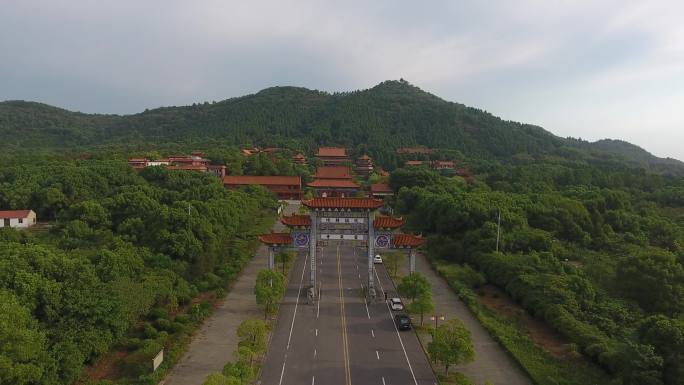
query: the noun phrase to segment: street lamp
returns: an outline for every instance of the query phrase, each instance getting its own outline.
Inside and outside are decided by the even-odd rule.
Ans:
[[[438,320],[444,321],[445,319],[445,315],[439,315],[435,314],[430,317],[430,320],[435,322],[435,329],[437,328],[438,324]]]

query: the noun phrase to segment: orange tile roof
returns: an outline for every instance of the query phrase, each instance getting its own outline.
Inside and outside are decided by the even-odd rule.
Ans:
[[[0,219],[20,218],[24,218],[28,217],[28,216],[32,210],[6,210],[4,211],[0,211]]]
[[[205,165],[180,165],[178,166],[167,166],[166,169],[169,170],[184,170],[203,171],[207,171],[207,166]]]
[[[377,183],[375,184],[371,184],[370,189],[371,193],[392,193],[393,191],[391,187],[388,184],[384,183]]]
[[[310,216],[306,215],[297,215],[293,214],[289,216],[284,216],[280,219],[282,223],[287,226],[311,226],[311,220]]]
[[[376,216],[373,223],[375,228],[397,228],[404,224],[405,220],[402,217],[396,218],[388,216]]]
[[[333,147],[320,147],[316,156],[329,157],[345,157],[347,156],[345,148]]]
[[[359,159],[366,160],[370,160],[371,158],[366,154],[365,154],[361,156],[360,155]]]
[[[307,184],[308,187],[321,187],[342,188],[359,188],[360,186],[351,180],[347,179],[317,179],[312,182]]]
[[[317,168],[314,178],[319,179],[351,179],[352,177],[350,168],[345,166],[322,166]]]
[[[315,198],[307,200],[302,200],[302,204],[311,208],[331,208],[376,209],[383,206],[383,201],[381,200],[370,198],[353,198],[347,197],[343,198],[339,197],[330,197],[326,198]]]
[[[224,185],[294,185],[301,186],[301,177],[297,176],[244,176],[230,175],[223,178]]]
[[[415,247],[419,246],[423,244],[425,240],[420,236],[416,236],[408,234],[396,234],[392,236],[392,242],[394,247]]]
[[[288,233],[271,233],[267,234],[264,234],[258,237],[261,242],[271,245],[283,245],[290,244],[292,241],[291,235]]]

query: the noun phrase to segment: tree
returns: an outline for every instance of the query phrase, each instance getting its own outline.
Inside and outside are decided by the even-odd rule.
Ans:
[[[282,274],[285,275],[285,273],[286,265],[290,263],[294,258],[294,253],[290,251],[282,251],[275,256],[275,262],[277,263],[281,263],[282,269]]]
[[[448,375],[449,366],[453,365],[470,362],[474,360],[475,354],[470,332],[459,319],[452,319],[437,327],[432,333],[432,341],[428,343],[427,350],[433,360],[441,362],[445,367],[445,374]]]
[[[402,259],[404,253],[398,252],[389,252],[383,254],[383,261],[390,275],[394,279],[396,279],[400,260]]]
[[[266,326],[264,322],[260,320],[244,320],[238,328],[237,333],[239,340],[238,345],[241,349],[243,347],[248,349],[250,353],[249,358],[250,366],[252,365],[254,357],[262,353],[266,350]]]
[[[403,277],[399,284],[397,288],[400,294],[405,297],[410,298],[412,302],[417,298],[422,295],[426,293],[430,292],[431,287],[429,282],[425,276],[420,273],[416,272],[408,276]]]
[[[284,292],[284,276],[279,272],[272,270],[263,270],[258,273],[255,286],[256,303],[264,307],[264,319],[267,319],[269,314],[274,314],[278,303]]]
[[[434,304],[432,298],[431,292],[428,291],[417,297],[415,301],[411,302],[407,307],[407,310],[411,313],[416,314],[420,314],[420,323],[423,327],[424,319],[424,314],[434,311]]]

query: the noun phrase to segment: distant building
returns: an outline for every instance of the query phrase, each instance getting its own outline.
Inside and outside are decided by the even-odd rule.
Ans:
[[[27,228],[36,224],[36,213],[32,210],[8,210],[6,211],[0,211],[0,227]]]
[[[210,160],[203,158],[203,152],[195,151],[188,155],[173,155],[166,158],[151,160],[144,158],[129,158],[128,163],[134,169],[139,170],[147,167],[158,166],[166,166],[166,169],[173,170],[180,170],[204,172],[209,172],[220,178],[224,177],[226,173],[226,167],[222,165],[214,165],[210,164]]]
[[[429,162],[417,160],[410,160],[405,162],[405,166],[414,167],[418,166],[422,166],[428,163]]]
[[[398,148],[396,151],[397,154],[432,154],[433,150],[429,148],[423,147],[408,147],[404,148]]]
[[[394,195],[392,188],[388,184],[384,183],[378,183],[376,184],[371,184],[370,187],[369,197],[374,198],[380,199]]]
[[[454,170],[455,168],[455,163],[452,161],[444,161],[436,160],[431,163],[431,165],[432,169],[437,170]]]
[[[231,189],[241,186],[254,185],[259,185],[265,187],[277,195],[278,199],[284,199],[301,200],[303,195],[301,177],[297,176],[234,176],[230,175],[223,178],[224,187]]]
[[[345,166],[322,166],[317,168],[314,177],[314,181],[306,185],[315,190],[316,196],[323,197],[347,197],[352,196],[358,192],[361,187],[352,180],[351,168]]]
[[[350,160],[346,152],[346,148],[332,147],[320,147],[318,151],[315,156],[322,161],[324,166],[339,166],[344,164],[350,162]]]
[[[372,173],[374,168],[373,165],[373,160],[368,155],[364,154],[356,160],[356,170],[357,174],[367,176]]]
[[[297,154],[293,155],[292,160],[295,165],[307,166],[308,164],[306,157],[301,153],[295,153]]]

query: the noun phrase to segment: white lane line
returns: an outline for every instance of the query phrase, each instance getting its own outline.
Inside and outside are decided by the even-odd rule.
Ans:
[[[318,329],[315,329],[315,334],[317,337],[318,333]]]
[[[382,384],[385,385],[386,385],[384,377],[380,377],[382,378]]]
[[[314,385],[315,383],[315,376],[312,376],[312,380],[311,384]]]
[[[282,367],[280,377],[279,384],[282,384],[283,377],[284,373],[286,360],[287,359],[287,355],[286,353],[285,358]]]
[[[394,328],[398,338],[401,346],[407,363],[415,385],[418,385],[418,383],[412,368],[411,364],[404,346],[403,342],[393,318],[389,303],[386,303],[390,319]],[[376,278],[378,278],[378,282],[380,285],[382,291],[382,286],[376,269],[375,272]]]
[[[297,294],[295,306],[289,334],[288,339],[287,347],[286,350],[289,350],[291,339],[297,311],[299,298],[300,297],[304,274],[306,268],[308,257],[308,253],[306,257],[305,256],[304,266],[302,270],[299,287]]]
[[[376,349],[375,353],[376,351],[376,356],[378,360],[380,359],[379,354],[379,353]]]
[[[358,276],[359,280],[361,277],[359,273]]]
[[[317,354],[317,349],[314,349],[314,358],[316,358]]]
[[[318,319],[319,317],[320,309],[320,305],[321,295],[320,297],[321,289],[321,283],[319,279],[318,301],[317,302],[317,313],[316,318]]]
[[[371,329],[371,333],[373,338],[375,338],[374,331],[375,330]]]
[[[363,300],[363,302],[365,306],[367,313],[368,319],[371,319],[369,312],[369,307],[368,309],[367,301],[365,300]],[[361,284],[361,288],[363,291],[363,284]]]

